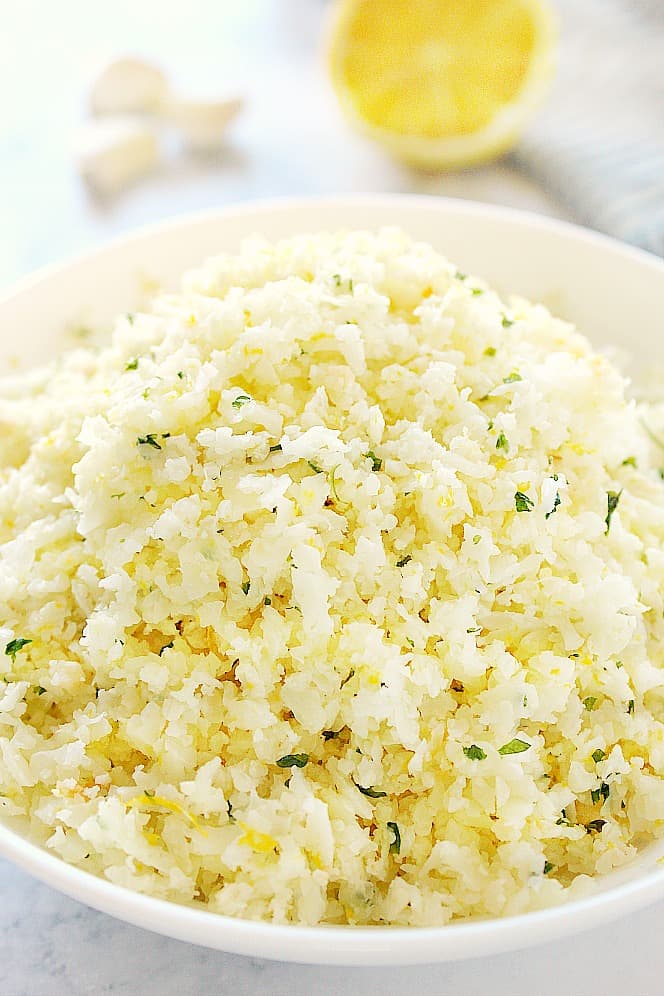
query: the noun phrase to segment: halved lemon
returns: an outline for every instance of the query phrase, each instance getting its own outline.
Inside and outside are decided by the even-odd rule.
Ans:
[[[493,159],[513,145],[546,91],[552,74],[556,23],[546,0],[338,0],[333,11],[329,51],[331,77],[340,101],[352,119],[398,158],[419,167],[451,168]]]

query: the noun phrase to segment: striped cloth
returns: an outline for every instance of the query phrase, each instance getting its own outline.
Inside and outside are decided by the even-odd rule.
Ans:
[[[664,256],[664,0],[555,0],[559,13],[561,32],[558,72],[553,94],[513,155],[513,162],[561,200],[580,222]]]

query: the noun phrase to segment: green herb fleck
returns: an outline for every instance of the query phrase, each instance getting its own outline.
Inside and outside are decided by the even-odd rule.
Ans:
[[[461,271],[457,270],[455,274],[455,278],[461,281],[463,281],[467,279],[467,274]]]
[[[413,560],[411,555],[406,555],[400,559],[396,562],[396,566],[399,568],[403,567]]]
[[[238,410],[244,405],[251,402],[251,398],[245,394],[240,394],[232,401],[231,405],[233,409]]]
[[[280,768],[290,768],[294,767],[301,768],[305,767],[309,760],[309,755],[306,753],[299,753],[295,754],[287,754],[278,759],[276,763]]]
[[[135,357],[127,362],[125,368],[127,371],[136,370],[138,366],[139,360]]]
[[[630,456],[622,461],[622,466],[629,466],[635,469],[637,468],[637,462],[635,456]]]
[[[504,755],[516,754],[527,751],[532,745],[520,739],[516,738],[510,741],[497,750],[499,754]]]
[[[276,444],[269,447],[269,452],[271,453],[276,452],[280,452],[282,451],[282,447],[280,443]]]
[[[554,869],[554,865],[550,862],[547,860],[544,864],[543,871],[543,875],[547,875]]]
[[[503,315],[502,320],[502,326],[503,328],[507,328],[511,327],[514,323],[514,321],[506,317],[508,316]]]
[[[25,647],[33,642],[31,639],[17,638],[10,641],[5,648],[5,655],[10,656],[13,663],[15,662],[17,653],[21,651]]]
[[[322,468],[312,461],[307,461],[308,466],[316,473],[322,473]]]
[[[406,637],[406,641],[409,645],[410,647],[414,649],[415,645],[414,641],[409,637]]]
[[[518,382],[522,380],[522,376],[517,372],[513,372],[503,379],[503,383],[508,384]]]
[[[476,634],[481,632],[481,626],[475,626],[477,627],[473,627],[467,628],[466,632],[469,634]]]
[[[133,313],[129,312],[126,315],[126,319],[129,324],[132,325],[134,324],[135,316]]]
[[[42,686],[40,685],[38,686],[37,687],[37,695],[40,696],[46,693],[46,689]]]
[[[606,527],[605,532],[608,535],[612,517],[619,503],[622,493],[622,489],[620,492],[611,491],[607,492],[607,514],[605,520]]]
[[[387,793],[384,791],[376,789],[373,787],[364,787],[360,785],[356,782],[354,782],[355,785],[362,794],[370,798],[375,799],[386,797]]]
[[[137,445],[146,445],[159,450],[163,449],[157,441],[155,433],[149,433],[144,436],[139,436],[137,439]]]
[[[591,712],[595,709],[597,702],[597,697],[593,696],[589,696],[583,699],[583,705],[587,711]]]
[[[382,459],[378,458],[373,451],[370,450],[364,455],[372,461],[372,471],[376,472],[380,471],[382,466]]]
[[[126,492],[117,492],[119,493],[114,493],[109,496],[113,499],[120,499],[125,496]]]
[[[634,699],[630,699],[628,705],[628,714],[633,715],[634,713],[635,704],[635,700]]]
[[[474,296],[478,296],[483,294],[484,292],[482,288],[473,287],[471,290],[472,295]]]
[[[168,649],[172,649],[174,646],[174,642],[173,640],[161,647],[159,654],[160,658],[163,655],[164,651]]]
[[[487,755],[483,749],[474,744],[468,747],[463,747],[463,752],[467,758],[474,760],[482,760],[486,759]]]
[[[335,731],[327,730],[322,733],[325,742],[335,739],[339,737],[341,731]]]
[[[545,519],[547,520],[556,512],[558,508],[561,504],[561,500],[559,492],[556,492],[552,509],[547,513],[545,515]]]
[[[597,748],[592,754],[592,758],[595,763],[599,763],[607,757],[606,753],[601,749]]]
[[[182,371],[178,371],[177,373],[177,377],[182,380],[183,378],[184,380],[184,372]]]
[[[386,825],[393,835],[393,839],[389,846],[389,853],[400,854],[401,846],[401,836],[398,824],[392,821],[388,821]]]
[[[156,791],[153,789],[145,789],[144,791],[144,795],[148,798],[154,798],[156,795]]]
[[[227,812],[230,823],[235,821],[235,817],[233,815],[233,807],[230,801],[227,800]]]
[[[250,581],[246,581],[241,584],[241,588],[245,595],[248,595],[250,588]]]
[[[336,472],[339,466],[337,463],[331,470],[329,474],[329,481],[331,490],[335,500],[339,503],[343,504],[341,500],[337,491],[336,484]]]
[[[486,356],[490,357],[494,357],[496,354],[496,348],[492,346],[490,346],[485,349],[484,354]]]
[[[474,545],[478,545],[481,541],[482,538],[480,534],[475,534],[472,539],[473,546]]]
[[[534,508],[534,503],[532,499],[524,493],[518,491],[514,494],[516,510],[518,512],[531,512]]]
[[[271,599],[269,596],[265,596],[264,599],[264,605],[267,606],[271,605],[272,603]]]
[[[603,782],[598,789],[591,790],[591,796],[593,804],[597,804],[600,800],[606,801],[608,799],[610,792],[610,788],[607,783]]]
[[[496,449],[498,450],[503,449],[506,453],[509,452],[509,443],[506,437],[502,431],[501,431],[496,441]]]

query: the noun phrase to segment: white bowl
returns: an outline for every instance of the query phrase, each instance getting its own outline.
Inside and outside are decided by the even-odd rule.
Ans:
[[[181,272],[214,252],[234,249],[242,237],[257,232],[275,238],[305,231],[397,225],[441,250],[463,269],[481,275],[505,292],[514,292],[548,303],[557,313],[574,321],[598,346],[611,345],[630,351],[644,369],[662,362],[664,299],[664,262],[590,232],[552,220],[480,204],[421,197],[355,196],[324,199],[266,202],[179,218],[139,232],[70,262],[45,269],[24,281],[0,301],[0,361],[39,362],[63,347],[62,328],[81,321],[108,322],[116,314],[134,307],[146,278],[174,287]],[[71,866],[0,825],[0,853],[40,879],[81,902],[136,925],[197,944],[258,957],[310,963],[379,965],[438,962],[490,954],[532,945],[601,924],[664,897],[664,869],[659,862],[664,845],[649,848],[627,869],[597,882],[589,897],[543,911],[509,918],[459,923],[438,928],[324,927],[283,926],[230,918],[133,893]]]

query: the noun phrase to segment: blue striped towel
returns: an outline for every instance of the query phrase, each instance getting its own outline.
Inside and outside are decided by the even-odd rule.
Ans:
[[[563,202],[580,222],[664,256],[664,0],[556,0],[561,27],[558,73],[552,96],[514,154],[514,161]]]

